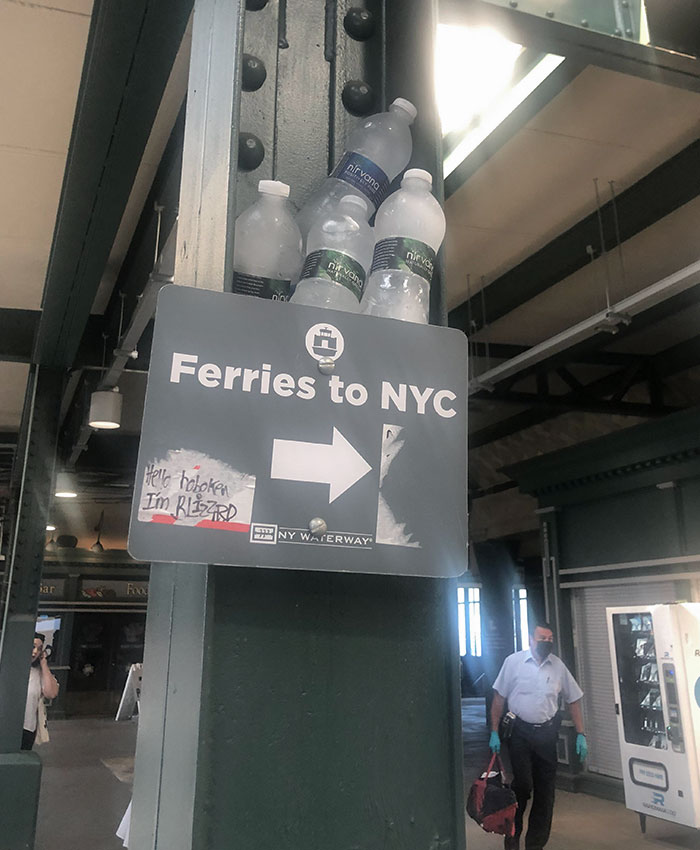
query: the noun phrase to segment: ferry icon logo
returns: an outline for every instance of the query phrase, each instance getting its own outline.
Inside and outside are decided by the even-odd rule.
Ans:
[[[652,795],[652,805],[665,806],[665,801],[664,794],[655,791]]]
[[[334,361],[341,357],[344,350],[344,338],[341,332],[334,326],[327,323],[320,323],[313,326],[307,331],[305,339],[305,345],[308,352],[315,360],[329,359]]]

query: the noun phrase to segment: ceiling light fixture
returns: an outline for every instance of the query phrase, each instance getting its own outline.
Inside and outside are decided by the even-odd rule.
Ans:
[[[52,532],[56,530],[56,526],[55,526],[51,524],[47,524],[46,529],[46,531],[48,531]]]
[[[100,430],[117,429],[121,424],[122,396],[117,386],[109,390],[98,390],[92,393],[91,397],[88,421],[90,427]]]
[[[494,104],[511,86],[516,62],[523,51],[522,45],[512,42],[493,29],[485,27],[441,25],[437,26],[435,60],[435,89],[443,134],[461,130],[478,121],[493,108]]]
[[[455,149],[448,154],[443,163],[443,174],[445,178],[458,168],[467,157],[564,61],[564,57],[553,54],[546,54],[526,75],[511,87],[506,89],[494,104],[480,116],[480,120],[473,123]]]
[[[56,481],[55,496],[58,498],[63,498],[65,499],[77,497],[77,489],[74,475],[66,471],[57,473]]]

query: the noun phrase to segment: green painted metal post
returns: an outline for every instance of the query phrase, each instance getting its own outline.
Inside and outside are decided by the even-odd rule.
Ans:
[[[143,850],[180,850],[201,846],[194,837],[195,793],[207,754],[200,738],[200,712],[207,699],[207,651],[214,594],[211,567],[201,564],[172,565],[155,563],[151,565],[144,665],[145,677],[138,733],[130,846]],[[240,69],[243,7],[242,0],[196,0],[194,14],[174,276],[176,284],[220,290],[232,274],[232,241],[229,237],[233,225],[240,100]]]
[[[131,845],[143,850],[223,850],[369,848],[400,850],[461,850],[465,847],[455,582],[445,580],[186,565],[152,565],[144,684],[137,753]],[[272,177],[290,182],[298,204],[330,168],[356,115],[378,111],[397,95],[412,98],[419,110],[413,163],[432,170],[440,194],[441,156],[432,82],[432,53],[436,6],[434,0],[367,0],[364,17],[348,2],[248,2],[245,15],[244,50],[266,64],[268,79],[259,89],[240,92],[241,33],[236,2],[196,0],[178,232],[176,283],[227,289],[231,274],[233,213],[250,203],[258,179]],[[444,324],[444,281],[438,277],[431,298],[431,320]],[[244,160],[236,173],[239,133]]]
[[[0,840],[3,850],[23,850],[33,847],[42,764],[35,752],[20,752],[32,640],[35,629],[48,509],[51,500],[62,376],[59,371],[33,366],[30,372],[24,407],[18,456],[20,473],[16,482],[15,503],[16,511],[4,588],[5,594],[0,651]]]

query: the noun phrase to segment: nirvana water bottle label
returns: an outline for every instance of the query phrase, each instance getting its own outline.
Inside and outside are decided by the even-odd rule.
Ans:
[[[390,180],[382,169],[365,156],[355,152],[345,152],[342,157],[330,175],[330,177],[340,179],[363,193],[377,209],[389,194]]]
[[[251,275],[239,272],[234,272],[233,285],[233,293],[249,295],[272,300],[287,301],[291,298],[291,281]]]
[[[378,270],[395,269],[411,272],[422,277],[430,284],[433,275],[436,253],[430,246],[418,240],[405,237],[391,237],[378,241],[375,247],[370,274]]]
[[[311,253],[307,256],[300,279],[311,278],[319,278],[337,283],[349,289],[357,299],[361,300],[366,278],[366,274],[361,264],[345,253],[327,249],[322,249]]]

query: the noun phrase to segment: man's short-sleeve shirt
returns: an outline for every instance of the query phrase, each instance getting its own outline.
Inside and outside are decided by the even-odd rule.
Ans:
[[[493,686],[500,695],[508,700],[508,709],[527,723],[544,723],[555,715],[558,708],[558,698],[560,694],[568,705],[584,696],[582,691],[565,665],[557,656],[551,655],[539,666],[529,649],[512,654],[506,658]]]

